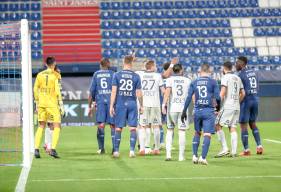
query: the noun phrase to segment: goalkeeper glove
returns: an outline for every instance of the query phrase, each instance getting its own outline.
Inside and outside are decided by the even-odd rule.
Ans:
[[[181,118],[182,123],[186,123],[185,122],[187,119],[187,115],[185,109],[182,113]]]
[[[63,118],[64,118],[66,114],[65,113],[64,106],[62,101],[60,101],[59,104],[61,115]]]

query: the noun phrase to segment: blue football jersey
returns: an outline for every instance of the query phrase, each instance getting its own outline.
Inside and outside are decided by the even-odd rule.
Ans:
[[[247,68],[243,68],[238,74],[242,81],[246,95],[246,97],[244,98],[251,97],[258,97],[258,81],[256,73],[252,70]]]
[[[97,102],[95,103],[110,103],[110,98],[112,87],[112,81],[114,72],[110,70],[100,70],[96,72],[95,72],[93,76],[90,89],[90,93],[92,97],[93,100]]]
[[[116,104],[119,105],[125,104],[127,102],[131,101],[135,101],[136,103],[136,91],[137,89],[141,89],[141,80],[139,75],[132,71],[128,70],[122,70],[122,71],[115,73],[113,79],[112,84],[113,86],[117,86],[117,93]]]
[[[209,77],[199,77],[191,83],[190,87],[189,87],[187,99],[186,98],[184,110],[186,110],[188,107],[192,99],[193,94],[195,94],[195,104],[194,108],[196,109],[205,108],[213,108],[215,107],[214,100],[220,100],[219,89],[217,82],[213,79]]]

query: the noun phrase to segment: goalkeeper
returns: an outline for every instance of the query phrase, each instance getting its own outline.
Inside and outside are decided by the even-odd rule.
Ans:
[[[61,95],[60,86],[59,80],[55,71],[56,62],[54,57],[47,57],[46,61],[47,69],[39,73],[36,78],[34,86],[34,96],[36,107],[38,114],[38,118],[39,126],[36,132],[35,137],[35,158],[40,158],[39,148],[42,138],[43,130],[46,126],[47,122],[53,123],[54,129],[51,147],[50,155],[55,158],[59,158],[59,157],[56,151],[56,147],[59,139],[61,122],[61,115],[64,115],[64,111],[62,99]]]

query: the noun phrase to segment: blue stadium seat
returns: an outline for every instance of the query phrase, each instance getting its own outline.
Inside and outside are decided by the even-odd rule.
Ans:
[[[31,14],[31,20],[40,20],[41,18],[41,14],[38,12],[34,12],[32,13]]]
[[[38,32],[33,32],[31,35],[31,39],[34,40],[40,40],[41,38],[41,33],[37,31]]]
[[[2,4],[1,2],[0,7],[0,11],[3,12],[8,11],[8,4]]]
[[[34,11],[40,11],[41,9],[40,3],[32,3],[31,6],[31,10]]]
[[[143,7],[145,10],[149,9],[153,9],[153,5],[151,1],[144,1],[143,3]]]
[[[111,8],[111,6],[110,2],[100,2],[100,8],[103,10],[107,10]]]
[[[121,8],[120,4],[122,3],[119,2],[111,2],[111,7],[110,5],[111,9],[116,10],[122,9]]]
[[[20,19],[25,19],[29,20],[30,18],[30,14],[25,12],[20,14]]]
[[[131,2],[121,2],[121,8],[125,10],[131,9]]]
[[[20,18],[19,14],[14,12],[15,13],[10,13],[10,18],[9,16],[10,21],[15,21],[20,20]]]
[[[32,51],[32,59],[33,59],[37,60],[42,58],[42,56],[41,51]]]
[[[133,9],[139,10],[137,9],[142,9],[142,2],[136,1],[138,2],[133,2],[133,6],[132,4]]]
[[[14,12],[19,10],[19,4],[16,4],[12,3],[8,5],[8,9],[10,12]]]
[[[32,50],[41,50],[42,48],[41,42],[37,41],[33,41],[35,42],[32,42],[31,46]]]
[[[30,4],[27,4],[24,3],[20,4],[20,11],[30,11]]]

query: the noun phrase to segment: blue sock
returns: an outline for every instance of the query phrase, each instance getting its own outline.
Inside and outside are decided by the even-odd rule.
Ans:
[[[136,142],[137,138],[137,135],[135,130],[131,131],[130,132],[130,151],[134,151],[135,149]]]
[[[202,148],[202,158],[205,159],[207,155],[209,150],[210,142],[211,138],[208,136],[204,136],[204,138]]]
[[[111,135],[112,143],[112,147],[114,150],[115,136],[115,128],[111,128]]]
[[[101,141],[100,137],[101,139],[100,134],[100,128],[97,128],[97,137],[98,145],[99,149],[103,149],[101,148],[102,146]]]
[[[249,148],[248,143],[248,130],[246,129],[242,129],[241,132],[241,138],[244,149],[245,150],[247,150]]]
[[[257,127],[255,127],[252,129],[252,133],[255,139],[257,146],[261,145],[261,141],[259,131]]]
[[[114,146],[114,152],[119,152],[119,148],[121,139],[121,131],[115,131],[115,135]]]
[[[200,136],[199,135],[195,135],[193,138],[192,147],[193,145],[193,156],[194,154],[197,158],[198,156],[198,149],[200,142]]]
[[[99,136],[100,144],[99,148],[100,146],[100,149],[104,149],[104,128],[98,128]]]
[[[162,126],[160,126],[160,143],[164,143],[164,130]]]

